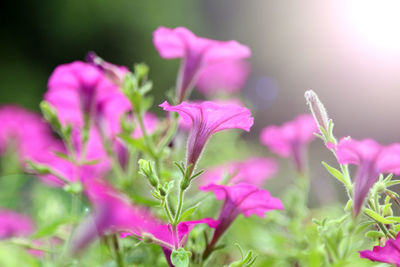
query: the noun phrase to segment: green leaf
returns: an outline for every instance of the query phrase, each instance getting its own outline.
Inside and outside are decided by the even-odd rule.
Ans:
[[[175,267],[188,267],[190,262],[191,253],[190,251],[186,251],[184,248],[180,248],[177,250],[173,250],[171,254],[171,261]]]
[[[199,207],[200,203],[199,203],[194,206],[189,208],[185,211],[183,212],[181,216],[181,220],[184,220],[194,213],[197,209]]]
[[[341,182],[346,186],[350,186],[348,185],[347,185],[344,177],[342,173],[338,170],[332,167],[328,164],[326,162],[322,161],[322,163],[323,165],[330,174]]]
[[[391,221],[391,223],[395,222],[400,223],[400,217],[394,216],[389,216],[387,217],[386,218],[386,219]]]
[[[376,231],[368,231],[365,235],[365,237],[369,238],[373,240],[377,240],[378,238],[386,236],[384,234],[384,233]]]
[[[356,233],[360,233],[364,231],[367,228],[375,223],[374,221],[366,221],[361,223],[357,226],[356,231]]]
[[[370,209],[366,208],[365,207],[364,212],[365,214],[370,217],[374,220],[381,223],[385,224],[389,224],[393,223],[393,221],[383,217],[374,211]]]
[[[385,183],[386,187],[394,186],[395,185],[400,184],[400,180],[393,180],[389,181]]]
[[[137,150],[141,151],[147,154],[149,154],[150,153],[147,147],[146,146],[143,138],[135,139],[134,140],[131,136],[122,133],[117,136],[120,138],[130,146]]]
[[[72,220],[67,218],[63,218],[49,224],[39,229],[32,237],[34,239],[39,239],[43,237],[50,236],[54,235],[57,230],[60,226],[68,223],[72,223]]]
[[[144,95],[148,93],[152,88],[153,87],[153,83],[151,81],[147,81],[142,87],[141,85],[140,92],[143,96]]]
[[[58,157],[66,160],[69,161],[70,159],[68,155],[62,152],[55,151],[54,154]]]

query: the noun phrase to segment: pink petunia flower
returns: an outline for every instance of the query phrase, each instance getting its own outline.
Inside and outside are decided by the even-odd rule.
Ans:
[[[280,126],[269,126],[263,129],[260,136],[261,143],[267,146],[272,151],[282,157],[291,157],[295,165],[298,172],[304,172],[304,166],[305,152],[307,144],[315,138],[314,133],[319,131],[312,115],[307,114],[297,116],[294,120],[287,122]]]
[[[359,251],[361,258],[366,258],[372,261],[382,262],[385,263],[392,264],[398,267],[400,267],[400,233],[399,233],[396,238],[395,240],[391,239],[387,241],[384,247],[376,246],[375,245],[372,251],[369,250]]]
[[[214,133],[228,129],[242,129],[249,132],[254,120],[251,116],[250,112],[247,108],[232,104],[221,105],[210,101],[206,101],[199,103],[192,103],[182,102],[181,104],[174,106],[169,105],[166,101],[160,105],[164,110],[178,112],[179,114],[185,122],[191,125],[191,130],[188,141],[187,152],[187,166],[192,165],[192,170],[193,170],[208,140]]]
[[[269,192],[254,185],[245,183],[241,183],[231,186],[212,184],[198,188],[203,191],[213,191],[217,200],[223,200],[224,202],[218,218],[219,224],[215,230],[211,241],[206,250],[206,255],[211,252],[212,249],[219,239],[237,217],[238,215],[243,214],[246,218],[252,215],[256,215],[260,217],[265,217],[265,213],[272,210],[280,210],[284,208],[282,202],[277,198],[272,197]]]
[[[0,239],[6,239],[11,237],[15,237],[28,236],[32,234],[34,230],[34,225],[30,217],[13,211],[4,209],[0,209]]]
[[[230,185],[241,183],[247,183],[252,184],[258,186],[262,186],[264,182],[276,173],[278,168],[278,164],[274,159],[257,157],[253,157],[246,160],[245,161],[233,162],[209,169],[203,173],[200,179],[202,185],[206,185],[212,183],[223,183],[226,178],[229,178],[228,183]]]
[[[179,103],[183,101],[186,96],[195,84],[200,71],[205,67],[209,65],[229,60],[235,60],[247,58],[251,55],[250,48],[235,41],[217,41],[196,36],[190,31],[182,26],[174,29],[170,29],[165,27],[159,27],[153,34],[153,41],[154,45],[161,57],[166,59],[183,58],[177,81],[177,95]]]
[[[54,141],[50,126],[46,124],[44,120],[37,114],[16,106],[7,105],[0,107],[0,153],[4,153],[9,148],[15,148],[21,162],[24,166],[26,160],[31,158],[38,154],[42,153],[45,148]]]
[[[242,60],[229,60],[207,66],[201,71],[196,85],[196,89],[205,95],[210,96],[217,94],[219,92],[224,92],[229,94],[234,93],[242,89],[247,79],[250,69],[249,64]]]
[[[55,141],[52,146],[49,146],[29,160],[50,167],[54,172],[63,177],[72,183],[78,181],[83,182],[88,179],[96,179],[103,178],[106,173],[110,170],[111,166],[110,161],[102,143],[101,138],[96,128],[92,127],[89,131],[89,138],[84,150],[82,142],[82,135],[79,130],[75,129],[72,134],[72,143],[77,163],[75,163],[63,157],[61,157],[56,153],[68,154],[69,152],[59,140]],[[54,174],[40,174],[39,177],[46,183],[53,186],[64,186],[65,182],[61,180]]]
[[[181,222],[177,227],[176,236],[169,225],[164,223],[156,218],[148,211],[137,206],[133,206],[127,198],[107,184],[93,180],[87,183],[85,192],[93,206],[92,216],[90,217],[78,227],[74,238],[72,247],[74,251],[78,251],[87,245],[96,237],[109,233],[115,233],[122,232],[121,238],[130,235],[134,235],[141,239],[147,238],[166,249],[171,250],[175,248],[183,246],[190,231],[194,225],[201,223],[205,223],[214,229],[219,222],[209,218],[197,221]]]
[[[76,61],[71,63],[58,66],[49,78],[48,89],[44,97],[46,101],[53,105],[57,110],[60,121],[64,124],[68,123],[78,127],[82,127],[86,118],[97,120],[102,116],[102,106],[104,106],[104,99],[111,100],[115,97],[119,97],[123,96],[116,85],[111,82],[98,68],[89,64],[80,61]]]
[[[393,173],[397,175],[400,174],[400,144],[395,144],[388,146],[382,146],[370,138],[359,141],[348,138],[342,138],[339,142],[336,150],[338,162],[342,164],[351,164],[358,165],[357,173],[354,182],[353,198],[354,206],[354,214],[358,215],[368,194],[370,189],[378,179],[380,173]]]

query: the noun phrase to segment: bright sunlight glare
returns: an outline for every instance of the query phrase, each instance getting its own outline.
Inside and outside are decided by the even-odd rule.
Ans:
[[[345,0],[346,9],[350,23],[349,27],[352,27],[356,34],[360,35],[373,45],[391,52],[397,51],[400,52],[400,0]]]

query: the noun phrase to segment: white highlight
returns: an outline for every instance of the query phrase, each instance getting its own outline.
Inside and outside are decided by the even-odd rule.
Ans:
[[[350,27],[353,27],[356,32],[364,37],[367,42],[384,49],[400,51],[400,0],[345,0],[345,12],[346,12],[350,21]]]

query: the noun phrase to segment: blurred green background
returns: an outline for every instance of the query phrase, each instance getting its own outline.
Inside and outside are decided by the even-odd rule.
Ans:
[[[48,77],[57,65],[77,60],[84,60],[85,54],[89,51],[94,51],[104,58],[116,64],[131,66],[135,62],[147,62],[151,68],[151,77],[155,82],[155,88],[160,96],[175,83],[176,72],[178,65],[178,61],[165,61],[159,57],[152,44],[152,32],[160,25],[171,27],[184,25],[196,32],[203,33],[202,15],[196,2],[179,0],[163,1],[143,1],[121,0],[112,1],[98,0],[81,1],[77,0],[60,1],[46,0],[38,2],[34,1],[9,1],[1,10],[2,16],[0,51],[1,62],[0,67],[0,103],[16,103],[32,109],[38,110],[38,104],[45,91]]]

